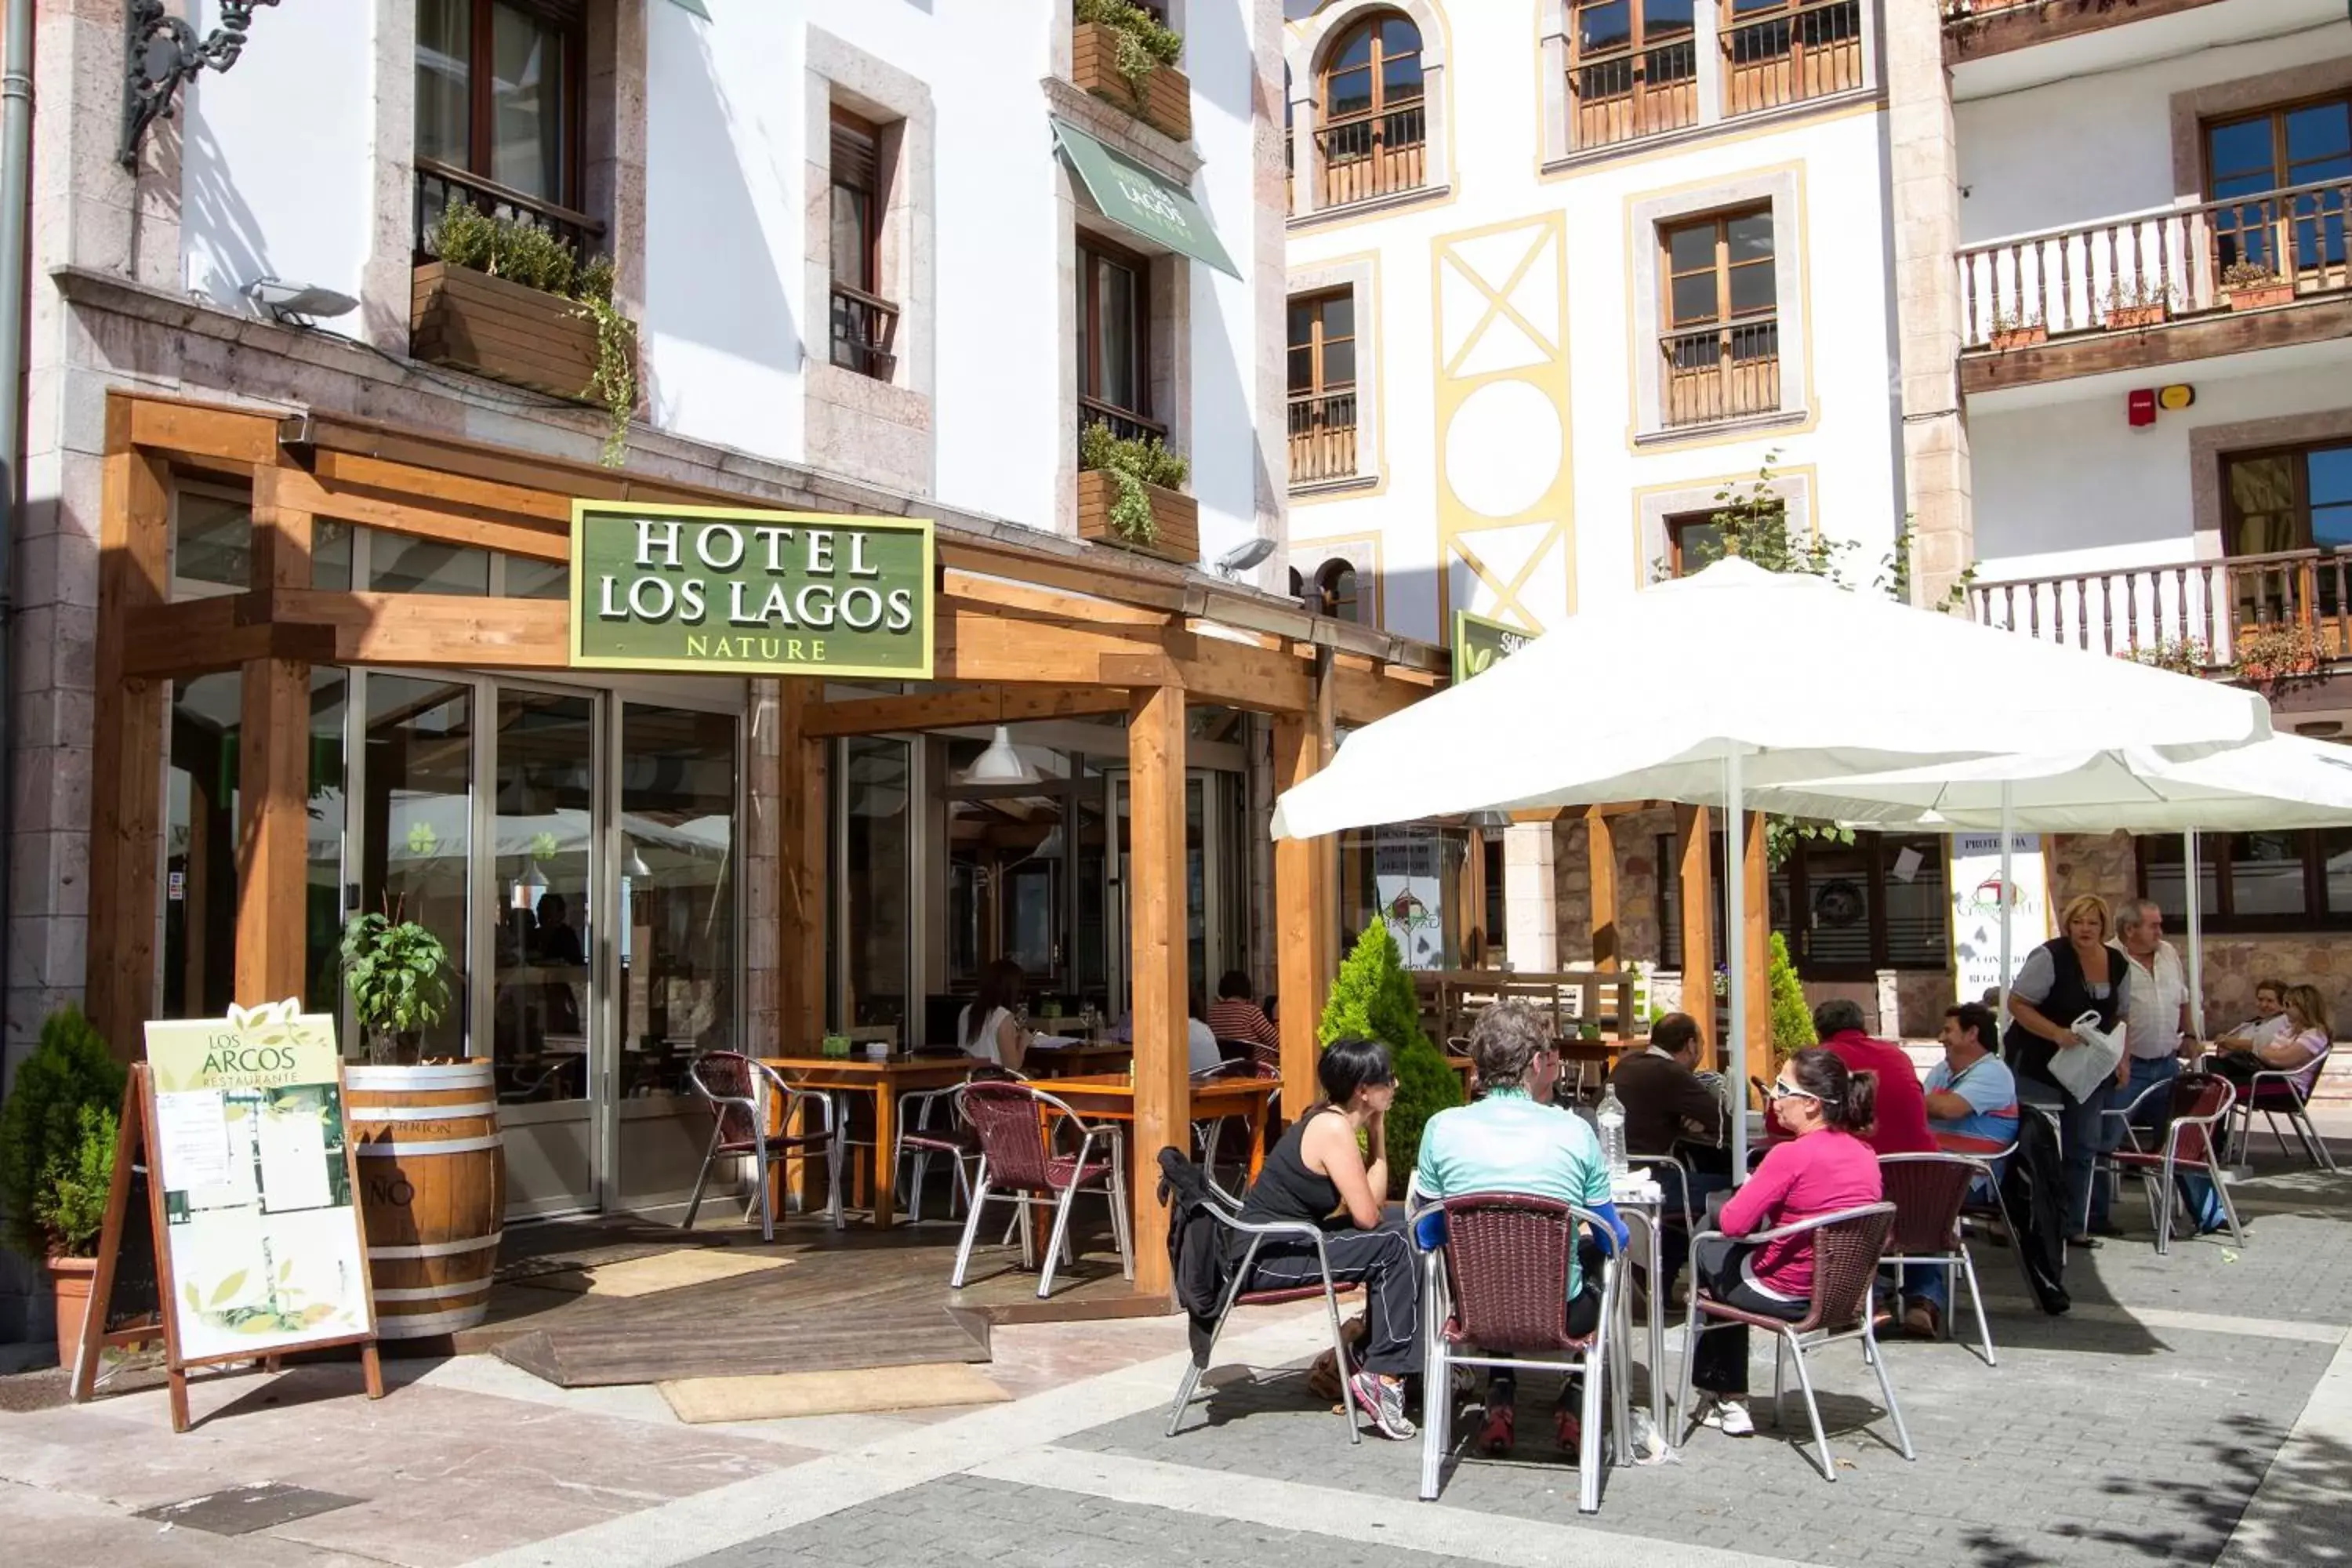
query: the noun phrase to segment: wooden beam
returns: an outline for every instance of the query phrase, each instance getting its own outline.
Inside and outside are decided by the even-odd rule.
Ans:
[[[241,668],[247,660],[270,655],[270,627],[251,621],[248,600],[243,595],[228,595],[142,607],[114,619],[113,627],[121,678],[186,677]]]
[[[1959,359],[1962,392],[1971,396],[1999,389],[2124,371],[2151,371],[2176,363],[2234,355],[2267,348],[2327,342],[2352,336],[2352,300],[2332,293],[2264,310],[2204,315],[2145,328],[2079,334],[1999,353],[1973,350]]]
[[[244,666],[238,779],[239,816],[234,1000],[246,1006],[304,994],[306,976],[308,782],[310,666],[295,661],[265,658]]]
[[[1021,620],[950,601],[939,605],[935,617],[934,678],[979,683],[1009,681],[1059,686],[1103,685],[1101,661],[1106,658],[1161,655],[1163,650],[1157,637],[1131,637],[1041,621]]]
[[[169,548],[170,475],[165,460],[132,447],[135,401],[109,395],[100,525],[100,608],[97,635],[85,1000],[88,1012],[119,1060],[135,1060],[143,1049],[142,1026],[154,1012],[155,933],[158,928],[157,875],[163,828],[164,716],[169,683],[153,678],[128,678],[124,671],[126,626],[133,617],[152,612],[164,598]]]
[[[1293,653],[1276,651],[1214,637],[1180,636],[1169,639],[1171,652],[1192,700],[1278,714],[1304,712],[1313,702],[1311,664]]]
[[[1486,926],[1488,903],[1486,872],[1486,837],[1482,829],[1472,827],[1467,830],[1467,847],[1463,878],[1463,901],[1465,908],[1462,957],[1465,968],[1484,967],[1492,943],[1492,934]]]
[[[289,503],[303,506],[316,515],[382,530],[551,562],[568,563],[570,555],[569,526],[539,518],[500,513],[463,501],[431,498],[413,492],[389,493],[324,481],[299,468],[278,468],[278,484]]]
[[[302,589],[278,591],[275,599],[276,626],[305,625],[332,628],[334,662],[352,664],[557,669],[569,667],[569,605],[563,601],[514,599],[396,593],[341,593]]]
[[[1769,927],[1769,886],[1765,855],[1766,826],[1763,813],[1751,811],[1743,814],[1744,837],[1741,874],[1745,879],[1743,928],[1738,946],[1738,961],[1744,964],[1749,1002],[1747,1022],[1748,1059],[1750,1073],[1760,1076],[1771,1069],[1771,1001],[1768,980],[1767,947]],[[1738,1102],[1745,1103],[1746,1085],[1737,1085]]]
[[[118,405],[127,422],[121,445],[160,455],[211,459],[211,465],[241,468],[274,465],[278,459],[278,415],[157,397],[119,390],[109,391],[110,423]]]
[[[1591,943],[1594,967],[1605,972],[1614,972],[1620,964],[1616,853],[1613,832],[1608,818],[1595,808],[1585,812],[1586,843],[1588,860]]]
[[[1318,1096],[1318,1030],[1328,978],[1323,959],[1331,943],[1327,929],[1333,912],[1320,896],[1319,864],[1328,852],[1328,840],[1286,838],[1276,841],[1274,850],[1277,990],[1284,1108],[1294,1117]],[[1304,714],[1276,719],[1274,742],[1275,783],[1277,791],[1288,789],[1313,776],[1322,764],[1310,721]]]
[[[1947,65],[2046,43],[2111,26],[2166,16],[2211,4],[2215,0],[2130,0],[2127,7],[2109,4],[2062,5],[2046,4],[2019,6],[1975,16],[1956,16],[1945,23],[1944,49]]]
[[[809,734],[804,721],[821,683],[812,679],[782,679],[777,728],[779,752],[777,920],[779,934],[778,975],[781,1047],[786,1053],[813,1052],[825,1032],[826,828],[829,818],[826,795],[826,742]]]
[[[1170,612],[1130,605],[1093,595],[1065,592],[949,567],[942,573],[941,597],[1073,624],[1160,628],[1171,625],[1174,617]]]
[[[1126,689],[1107,687],[1017,687],[1000,684],[992,687],[914,694],[906,696],[809,704],[804,721],[810,736],[835,737],[1125,713],[1130,705]]]
[[[323,488],[338,492],[361,488],[387,497],[467,507],[561,524],[568,531],[572,513],[571,495],[528,485],[477,477],[369,455],[321,450],[313,457],[310,469]]]
[[[1706,806],[1679,805],[1675,808],[1679,859],[1679,910],[1683,983],[1683,1008],[1699,1026],[1703,1059],[1710,1070],[1721,1071],[1723,1064],[1715,1020],[1715,999],[1713,991],[1715,895],[1712,880],[1712,849],[1710,815]]]
[[[936,542],[939,558],[947,567],[1012,578],[1085,595],[1113,594],[1126,603],[1174,614],[1182,611],[1189,599],[1183,583],[1132,574],[1104,558],[1114,552],[1093,551],[1094,559],[1060,558],[1006,542],[970,534],[958,534],[951,538],[943,536]]]
[[[1128,878],[1134,1058],[1134,1120],[1129,1153],[1136,1289],[1141,1295],[1166,1296],[1171,1286],[1166,1247],[1168,1211],[1148,1196],[1157,1186],[1159,1150],[1168,1145],[1191,1152],[1188,1023],[1185,692],[1179,687],[1160,687],[1135,693],[1128,724],[1131,847]]]

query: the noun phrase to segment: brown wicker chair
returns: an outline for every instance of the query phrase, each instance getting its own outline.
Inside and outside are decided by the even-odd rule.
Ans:
[[[1874,1372],[1898,1439],[1897,1449],[1906,1460],[1916,1460],[1873,1328],[1871,1306],[1876,1271],[1895,1218],[1895,1205],[1883,1202],[1814,1217],[1737,1239],[1748,1243],[1768,1242],[1809,1234],[1814,1238],[1813,1293],[1806,1316],[1793,1322],[1740,1310],[1696,1288],[1691,1292],[1679,1411],[1690,1412],[1696,1347],[1701,1332],[1736,1323],[1765,1330],[1777,1335],[1774,1400],[1777,1423],[1782,1392],[1784,1358],[1792,1350],[1824,1479],[1835,1482],[1836,1472],[1805,1360],[1809,1351],[1840,1340],[1859,1338],[1867,1362]],[[1694,1238],[1695,1251],[1698,1240],[1721,1235],[1709,1230]],[[1716,1324],[1703,1325],[1702,1318],[1719,1320]]]
[[[950,1288],[962,1287],[982,1215],[991,1198],[1013,1204],[1022,1209],[1050,1205],[1055,1214],[1036,1293],[1042,1300],[1049,1296],[1055,1264],[1065,1247],[1072,1203],[1079,1191],[1091,1189],[1107,1199],[1125,1278],[1135,1277],[1129,1234],[1122,1139],[1116,1123],[1088,1124],[1066,1102],[1027,1082],[973,1079],[956,1093],[960,1114],[979,1138],[982,1155],[951,1279]],[[1076,1153],[1057,1154],[1052,1139],[1065,1127],[1076,1138]]]
[[[1618,1322],[1621,1262],[1613,1231],[1597,1214],[1555,1200],[1517,1193],[1479,1193],[1442,1199],[1444,1235],[1423,1257],[1424,1397],[1421,1500],[1435,1500],[1450,1440],[1452,1371],[1455,1366],[1550,1370],[1561,1366],[1583,1377],[1579,1510],[1591,1514],[1600,1507],[1603,1394],[1611,1393],[1621,1458],[1627,1457],[1629,1368]],[[1589,1227],[1605,1244],[1601,1326],[1591,1337],[1571,1337],[1565,1325],[1569,1269],[1580,1226]],[[1434,1210],[1421,1216],[1420,1226],[1433,1225]]]
[[[774,1164],[789,1156],[824,1157],[828,1173],[828,1215],[835,1230],[844,1227],[841,1193],[842,1142],[836,1135],[835,1103],[827,1095],[794,1088],[772,1068],[740,1052],[714,1050],[699,1055],[688,1068],[688,1081],[714,1111],[713,1130],[681,1229],[692,1229],[714,1161],[723,1156],[750,1156],[754,1167],[753,1202],[761,1216],[763,1240],[773,1241],[773,1205],[770,1194]],[[802,1120],[802,1132],[792,1132],[793,1109],[803,1100],[812,1108]],[[769,1133],[771,1096],[779,1108],[777,1133]]]
[[[2213,1185],[2236,1245],[2244,1246],[2244,1233],[2217,1159],[2216,1138],[2227,1129],[2236,1099],[2235,1086],[2220,1075],[2192,1072],[2180,1074],[2168,1084],[2153,1085],[2145,1095],[2169,1089],[2171,1110],[2160,1152],[2122,1147],[2103,1157],[2114,1171],[2138,1173],[2146,1186],[2158,1255],[2168,1255],[2177,1174],[2184,1169],[2202,1169]]]
[[[1974,1181],[1992,1181],[1992,1167],[1982,1160],[1950,1152],[1884,1154],[1879,1159],[1885,1196],[1897,1210],[1882,1263],[1941,1266],[1948,1284],[1945,1331],[1948,1339],[1958,1293],[1949,1288],[1957,1278],[1965,1279],[1979,1329],[1983,1356],[1989,1367],[1998,1364],[1979,1283],[1961,1232],[1960,1218]]]

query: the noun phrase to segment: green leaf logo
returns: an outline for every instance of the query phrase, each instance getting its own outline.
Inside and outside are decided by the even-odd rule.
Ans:
[[[244,1285],[249,1270],[241,1269],[224,1279],[215,1289],[212,1296],[212,1305],[218,1307],[232,1300]]]

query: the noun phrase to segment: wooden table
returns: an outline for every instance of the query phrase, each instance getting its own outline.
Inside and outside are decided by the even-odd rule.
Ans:
[[[835,1095],[864,1094],[873,1100],[876,1140],[871,1175],[874,1223],[878,1230],[894,1226],[898,1100],[906,1093],[947,1088],[962,1083],[977,1063],[965,1056],[918,1056],[899,1054],[882,1058],[802,1057],[761,1058],[793,1086]]]
[[[1201,1121],[1241,1116],[1248,1125],[1250,1150],[1249,1174],[1254,1181],[1262,1168],[1265,1155],[1265,1131],[1270,1100],[1282,1086],[1278,1079],[1220,1078],[1191,1085],[1189,1121]],[[1062,1101],[1081,1117],[1129,1123],[1135,1121],[1135,1085],[1126,1075],[1080,1075],[1040,1083],[1040,1090]]]
[[[1132,1045],[1105,1042],[1049,1048],[1034,1047],[1023,1058],[1022,1069],[1032,1078],[1056,1078],[1072,1074],[1099,1075],[1124,1070],[1133,1055]]]

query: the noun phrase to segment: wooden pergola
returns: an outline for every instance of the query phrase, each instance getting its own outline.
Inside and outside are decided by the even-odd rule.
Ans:
[[[311,584],[312,529],[320,519],[552,563],[570,561],[572,500],[812,509],[771,496],[728,492],[329,415],[287,416],[114,391],[107,402],[93,776],[89,1009],[102,1032],[127,1054],[153,1009],[166,711],[173,679],[237,670],[244,692],[233,994],[244,1005],[301,993],[304,984],[310,680],[313,665],[545,672],[568,668],[569,605],[560,601],[320,590]],[[1137,1114],[1133,1147],[1138,1290],[1167,1291],[1164,1215],[1151,1199],[1160,1147],[1188,1144],[1185,788],[1188,709],[1204,703],[1271,715],[1279,788],[1312,774],[1331,756],[1338,725],[1372,722],[1442,683],[1440,649],[1318,616],[1267,595],[1141,566],[1073,541],[939,528],[934,687],[911,694],[827,701],[818,677],[766,680],[778,719],[773,800],[779,839],[772,912],[782,1048],[813,1051],[824,1028],[826,742],[837,737],[1083,715],[1126,715],[1131,793],[1131,962]],[[1292,1104],[1311,1097],[1320,1003],[1337,959],[1336,873],[1329,842],[1282,842],[1273,857],[1284,1078]],[[181,478],[222,479],[251,487],[251,576],[244,593],[173,603],[168,591],[172,491]]]

